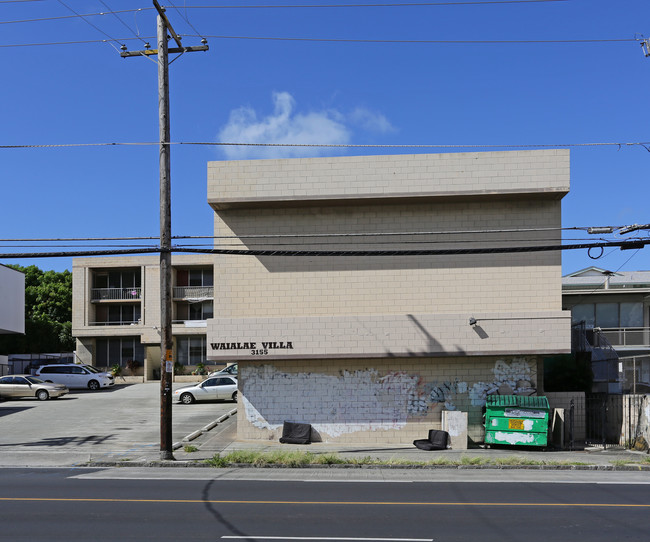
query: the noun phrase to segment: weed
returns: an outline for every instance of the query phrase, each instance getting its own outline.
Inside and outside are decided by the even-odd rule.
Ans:
[[[216,468],[224,468],[228,467],[230,463],[224,458],[219,455],[221,454],[216,454],[211,458],[206,460],[206,464]]]
[[[313,462],[315,464],[327,465],[338,464],[345,464],[346,460],[342,459],[335,453],[331,453],[329,454],[325,454],[316,456]]]
[[[463,465],[481,465],[486,464],[490,461],[484,458],[476,457],[462,456],[461,459],[460,463]]]
[[[192,453],[198,451],[198,449],[196,446],[187,444],[189,445],[187,445],[184,446],[184,451],[188,453]]]

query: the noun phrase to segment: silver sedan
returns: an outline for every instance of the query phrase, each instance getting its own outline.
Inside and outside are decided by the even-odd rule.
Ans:
[[[0,397],[4,399],[30,397],[34,397],[40,400],[46,400],[50,398],[55,398],[63,396],[69,392],[68,388],[64,385],[60,384],[48,383],[29,375],[8,375],[0,378]]]
[[[196,401],[219,400],[228,400],[237,401],[237,381],[235,377],[220,375],[222,376],[211,377],[198,384],[183,387],[175,390],[173,396],[175,400],[185,404],[190,404]]]

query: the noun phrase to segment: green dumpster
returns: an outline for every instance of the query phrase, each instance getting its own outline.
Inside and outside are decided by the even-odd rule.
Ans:
[[[547,441],[549,418],[549,405],[546,397],[540,396],[491,395],[487,397],[485,417],[485,444],[545,446]]]

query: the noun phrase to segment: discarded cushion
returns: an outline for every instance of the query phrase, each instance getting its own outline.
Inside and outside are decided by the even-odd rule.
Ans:
[[[440,430],[429,430],[428,439],[419,439],[412,442],[419,449],[430,451],[447,449],[449,441],[449,436],[448,432]]]
[[[282,443],[299,444],[309,444],[311,441],[311,424],[290,422],[285,421],[283,425],[283,430],[282,437],[278,440]]]

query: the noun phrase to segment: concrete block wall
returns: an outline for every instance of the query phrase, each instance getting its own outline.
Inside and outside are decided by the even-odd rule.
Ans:
[[[294,199],[377,197],[412,194],[445,196],[482,193],[567,192],[569,184],[569,150],[548,150],[465,153],[335,157],[318,158],[209,162],[208,167],[208,201],[215,206],[245,200],[249,202]]]
[[[556,251],[511,254],[380,256],[221,256],[216,260],[215,297],[221,300],[221,315],[226,317],[310,315],[344,314],[446,313],[465,311],[532,311],[561,309],[561,261]],[[236,236],[243,249],[350,250],[416,250],[470,248],[506,246],[514,247],[553,243],[547,239],[560,233],[463,234],[372,236],[381,233],[474,231],[505,228],[561,227],[559,202],[546,202],[536,205],[502,201],[489,203],[397,205],[269,210],[228,210],[215,215],[215,235]],[[300,235],[290,239],[254,239],[250,235]],[[368,237],[337,237],[351,233],[370,233]]]
[[[501,391],[526,394],[534,393],[540,383],[539,357],[494,357],[413,359],[339,360],[334,364],[331,360],[309,361],[244,362],[239,364],[240,395],[238,413],[238,438],[246,440],[277,440],[281,435],[284,421],[311,423],[317,438],[324,442],[377,445],[386,444],[411,444],[413,440],[427,437],[429,429],[441,429],[442,410],[456,410],[468,413],[468,435],[475,442],[483,440],[484,434],[482,411],[486,394]]]
[[[569,188],[569,152],[564,150],[318,158],[306,159],[212,162],[208,164],[208,200],[215,210],[215,235],[229,237],[228,244],[244,249],[351,250],[439,249],[515,247],[559,243],[561,222],[560,200]],[[556,311],[561,309],[561,280],[560,253],[549,251],[511,254],[388,256],[221,256],[216,258],[215,297],[221,300],[220,315],[227,318],[313,316],[375,314]],[[539,227],[546,231],[528,231]]]

